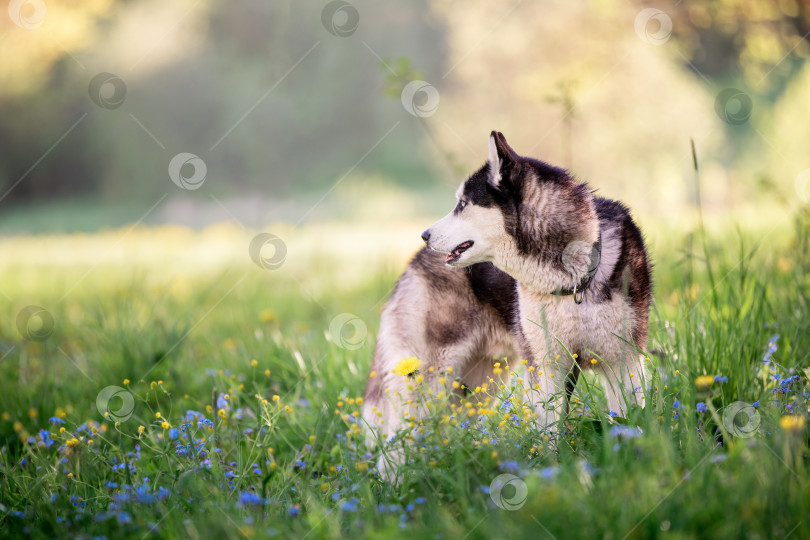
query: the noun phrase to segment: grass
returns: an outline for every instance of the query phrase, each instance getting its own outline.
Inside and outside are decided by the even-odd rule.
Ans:
[[[119,230],[97,235],[14,237],[1,240],[7,259],[0,264],[0,305],[5,323],[0,328],[0,521],[4,537],[215,538],[366,538],[401,537],[448,538],[763,538],[806,537],[810,510],[807,429],[808,301],[807,218],[792,232],[779,235],[780,242],[759,242],[765,234],[656,235],[656,300],[651,321],[651,372],[646,409],[634,409],[627,419],[611,419],[592,376],[585,376],[559,442],[536,427],[514,380],[527,368],[515,359],[502,360],[489,386],[471,395],[469,405],[433,395],[432,413],[398,438],[407,459],[399,485],[383,482],[375,470],[380,450],[366,446],[357,418],[382,304],[414,244],[415,224],[390,231],[338,225],[272,229],[288,244],[287,258],[278,270],[262,270],[246,256],[251,233],[223,226],[197,233],[177,228]],[[19,314],[28,305],[41,305],[54,318],[52,333],[42,341],[21,338]],[[729,415],[729,407],[740,400],[757,416]],[[333,321],[342,313],[356,314],[355,322],[339,328]],[[42,319],[33,316],[22,332],[37,332]],[[419,373],[443,378],[449,388],[456,374]]]

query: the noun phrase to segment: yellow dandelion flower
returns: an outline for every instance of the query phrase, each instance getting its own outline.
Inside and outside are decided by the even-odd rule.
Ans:
[[[782,416],[779,423],[781,428],[785,431],[790,432],[798,432],[802,431],[805,425],[805,419],[803,416],[793,415],[786,415]]]
[[[161,428],[165,430],[170,428],[170,424],[167,422],[165,421],[161,423]]]
[[[377,374],[376,371],[371,371],[369,375],[370,378],[375,378]]]
[[[714,375],[703,375],[696,378],[695,383],[698,388],[704,390],[709,388],[714,382]]]
[[[596,365],[597,364],[597,360],[594,358],[593,357],[590,361],[590,362],[592,365]]]
[[[80,441],[79,440],[75,438],[71,438],[66,441],[66,445],[70,448],[72,448],[78,445]]]
[[[155,418],[161,418],[161,414],[160,412],[156,412],[155,414]]]
[[[259,318],[260,322],[266,323],[276,321],[277,317],[273,310],[269,309],[263,309],[259,314]]]
[[[274,395],[273,394],[272,399],[274,402],[278,402],[280,400],[280,396],[278,395]]]
[[[125,386],[130,384],[130,380],[127,378],[126,377],[123,381],[123,383]]]
[[[254,359],[250,363],[252,367],[257,367],[258,365],[258,361]]]
[[[400,361],[392,371],[394,374],[399,375],[405,377],[410,376],[414,373],[417,372],[422,363],[421,361],[414,357],[407,357]]]
[[[271,372],[271,370],[267,369],[264,373],[266,376],[270,376]]]
[[[141,425],[138,428],[138,435],[141,435],[145,430],[145,426]]]

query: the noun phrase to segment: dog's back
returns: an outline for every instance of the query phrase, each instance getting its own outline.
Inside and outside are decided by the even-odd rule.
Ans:
[[[405,411],[412,417],[419,412],[416,404],[407,405],[400,398],[406,394],[407,381],[391,372],[403,358],[414,357],[422,361],[422,373],[450,368],[470,388],[483,381],[494,357],[515,356],[520,353],[515,337],[519,333],[516,281],[490,263],[478,263],[464,269],[446,267],[443,254],[423,248],[414,257],[398,282],[383,311],[371,371],[376,375],[368,379],[364,402],[364,419],[370,426],[380,426],[380,432],[392,435],[402,425]]]

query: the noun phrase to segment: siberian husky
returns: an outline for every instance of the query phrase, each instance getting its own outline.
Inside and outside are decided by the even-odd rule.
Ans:
[[[419,372],[438,393],[455,377],[468,389],[481,385],[492,375],[493,363],[506,356],[512,367],[528,360],[522,378],[528,392],[538,397],[533,401],[538,423],[552,433],[567,409],[567,401],[581,369],[596,369],[604,376],[609,407],[616,415],[625,415],[631,403],[644,404],[644,383],[648,380],[644,356],[638,353],[647,346],[648,317],[651,294],[651,269],[641,232],[622,203],[595,196],[590,188],[561,169],[514,152],[500,132],[490,133],[488,162],[459,185],[456,208],[421,234],[427,246],[415,255],[384,308],[362,412],[364,421],[387,439],[404,426],[407,418],[418,418],[424,408],[408,388],[413,386],[406,377],[391,372],[403,358],[416,357],[421,363]],[[442,386],[438,375],[452,367],[452,373]]]

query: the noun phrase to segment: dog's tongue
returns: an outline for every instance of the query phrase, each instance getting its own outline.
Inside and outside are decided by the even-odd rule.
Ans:
[[[472,245],[472,241],[466,241],[459,245],[452,251],[446,255],[446,262],[459,258],[463,252],[467,250]]]

